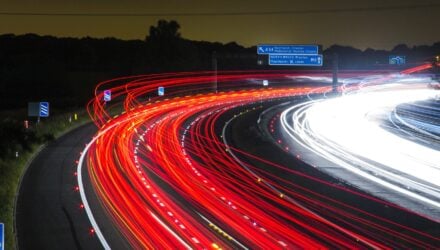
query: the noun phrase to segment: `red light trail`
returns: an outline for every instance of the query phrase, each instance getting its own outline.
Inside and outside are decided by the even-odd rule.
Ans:
[[[246,168],[231,155],[231,151],[265,164],[269,167],[287,171],[292,174],[303,176],[311,181],[363,197],[369,201],[394,206],[385,202],[304,174],[257,157],[224,144],[219,132],[230,115],[240,110],[237,116],[257,109],[267,101],[330,91],[332,87],[289,86],[285,83],[273,88],[257,86],[263,79],[287,81],[291,77],[303,76],[281,72],[224,72],[216,77],[222,88],[216,93],[212,92],[214,78],[210,72],[163,74],[120,78],[102,83],[97,87],[96,98],[88,104],[89,113],[100,130],[88,147],[88,154],[83,156],[86,161],[92,185],[108,215],[133,248],[213,248],[258,248],[262,249],[299,248],[317,249],[324,248],[385,248],[401,247],[408,243],[421,248],[430,248],[429,244],[419,239],[435,240],[435,237],[367,212],[358,207],[329,198],[306,187],[288,181],[265,170],[246,163]],[[103,102],[103,88],[112,90],[113,104]],[[155,93],[159,86],[165,87],[166,97],[157,97]],[[121,107],[119,115],[112,117],[109,112]],[[313,74],[308,72],[307,76],[326,77],[326,73]],[[99,229],[94,225],[90,232],[99,236]],[[80,205],[90,211],[86,202]],[[78,171],[78,179],[82,178]]]

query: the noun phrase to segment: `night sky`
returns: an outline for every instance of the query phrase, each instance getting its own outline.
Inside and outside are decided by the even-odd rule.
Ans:
[[[119,1],[113,0],[80,0],[70,1],[48,0],[0,0],[0,34],[9,33],[21,34],[28,33],[66,37],[114,37],[124,39],[144,39],[150,26],[155,24],[160,19],[175,20],[180,23],[182,36],[189,39],[225,42],[235,41],[240,44],[247,46],[263,43],[312,43],[321,44],[325,47],[334,44],[348,45],[363,49],[369,47],[379,49],[389,49],[400,43],[405,43],[411,46],[425,44],[429,45],[440,40],[439,29],[440,1],[436,0],[309,0],[300,1],[294,0],[186,0],[152,1],[130,0]],[[146,16],[97,16],[93,14],[154,14]],[[31,13],[42,13],[55,14],[66,13],[81,14],[73,16],[27,15]],[[425,4],[435,5],[425,8],[419,6]],[[212,13],[217,15],[198,15],[201,13]],[[180,16],[168,15],[182,12]],[[387,10],[386,6],[398,6]],[[266,13],[285,11],[290,13]],[[401,8],[408,5],[413,6],[409,8]],[[15,15],[14,13],[24,13],[24,15]]]

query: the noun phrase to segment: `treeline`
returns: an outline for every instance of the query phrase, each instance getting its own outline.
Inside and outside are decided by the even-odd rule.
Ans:
[[[424,45],[409,47],[405,44],[399,44],[389,51],[385,50],[377,50],[369,48],[362,51],[362,50],[347,46],[334,45],[323,51],[324,57],[330,58],[334,53],[338,54],[339,62],[339,67],[343,69],[383,69],[392,68],[395,66],[389,65],[389,56],[405,56],[407,65],[403,65],[403,67],[408,67],[408,65],[417,64],[425,62],[432,62],[435,56],[440,54],[440,42],[437,42],[432,45]]]
[[[245,48],[234,43],[223,44],[200,41],[192,41],[182,38],[175,27],[179,25],[175,22],[160,21],[157,27],[151,27],[149,34],[144,41],[140,40],[125,41],[112,38],[97,39],[88,37],[84,38],[58,38],[50,36],[39,36],[34,34],[18,35],[7,34],[0,36],[0,110],[5,109],[26,108],[27,102],[45,100],[50,101],[53,107],[68,108],[83,106],[92,96],[94,87],[98,82],[118,76],[163,72],[202,70],[210,70],[212,66],[212,55],[214,51],[221,55],[252,55],[255,50]],[[232,58],[218,61],[219,68],[238,69],[249,68],[251,63],[248,57],[248,63]],[[251,60],[255,65],[255,59]]]
[[[177,71],[208,70],[212,69],[214,51],[216,56],[219,70],[250,69],[269,69],[263,57],[262,65],[257,63],[262,58],[257,56],[255,47],[246,48],[233,42],[225,44],[201,41],[194,41],[183,38],[179,32],[180,27],[177,22],[160,20],[157,25],[151,27],[145,40],[135,40],[127,41],[111,38],[97,39],[88,37],[84,38],[58,38],[50,36],[39,36],[34,34],[20,35],[5,34],[0,36],[0,110],[9,109],[26,108],[27,102],[45,100],[51,102],[52,107],[69,108],[82,107],[92,96],[94,86],[100,81],[114,77],[127,75]],[[331,67],[329,58],[336,52],[339,56],[339,64],[341,69],[364,69],[382,66],[387,64],[389,54],[406,55],[409,63],[427,59],[435,54],[440,54],[440,42],[430,46],[418,46],[410,48],[405,45],[398,45],[391,51],[367,49],[363,51],[350,47],[334,45],[324,51],[324,67]]]

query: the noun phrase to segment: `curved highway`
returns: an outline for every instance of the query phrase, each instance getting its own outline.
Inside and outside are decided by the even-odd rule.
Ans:
[[[329,72],[304,73],[298,72],[268,71],[264,72],[223,72],[214,76],[212,72],[178,73],[123,77],[98,84],[95,98],[88,105],[89,113],[98,129],[91,140],[80,140],[87,147],[76,158],[76,181],[73,194],[79,202],[81,219],[87,227],[87,236],[104,248],[175,248],[246,249],[261,248],[270,249],[293,248],[431,248],[439,245],[438,222],[353,187],[323,172],[313,164],[304,163],[304,155],[295,154],[295,146],[286,139],[277,124],[285,120],[275,107],[306,104],[309,99],[330,95]],[[343,86],[345,90],[355,91],[365,84],[358,79],[384,79],[383,74],[376,72],[350,72],[342,75],[344,83],[355,83],[350,86]],[[112,90],[112,102],[103,102],[104,89]],[[165,87],[165,96],[157,96],[157,87]],[[76,248],[95,248],[80,242]],[[262,86],[265,79],[271,85]]]
[[[378,86],[366,87],[339,98],[306,102],[285,109],[281,115],[281,124],[286,138],[290,138],[294,148],[297,144],[313,152],[313,156],[307,157],[306,161],[313,162],[313,158],[318,156],[330,162],[330,164],[318,164],[319,169],[351,182],[354,186],[359,187],[381,197],[438,221],[440,220],[440,190],[438,184],[440,177],[440,153],[434,146],[439,142],[433,134],[430,141],[435,145],[429,147],[407,139],[391,132],[391,127],[385,128],[380,125],[394,113],[394,119],[400,119],[400,123],[405,123],[394,111],[399,104],[434,99],[439,91],[427,88],[427,84],[388,84]],[[438,128],[440,124],[431,124],[431,128]],[[401,129],[395,128],[398,132],[402,133]],[[429,133],[425,131],[425,136],[429,137]],[[328,169],[328,165],[335,166]]]

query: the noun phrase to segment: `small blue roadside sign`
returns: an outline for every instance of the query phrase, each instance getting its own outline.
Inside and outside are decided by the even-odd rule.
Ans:
[[[104,90],[104,101],[107,102],[111,101],[111,90]]]
[[[289,54],[310,55],[314,55],[318,54],[318,45],[258,45],[257,48],[257,54],[262,54],[260,55],[269,54]]]
[[[165,91],[164,87],[158,87],[158,94],[159,96],[163,96],[165,92]]]
[[[39,116],[42,117],[49,117],[49,102],[40,102],[39,109]]]
[[[0,250],[4,250],[5,239],[4,234],[4,224],[2,223],[0,223]]]
[[[389,56],[389,64],[394,65],[401,65],[406,63],[406,58],[405,56],[401,56],[391,55],[393,56]]]
[[[273,54],[269,55],[269,65],[290,66],[322,66],[323,64],[323,56],[321,55],[271,55]]]

